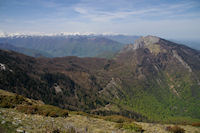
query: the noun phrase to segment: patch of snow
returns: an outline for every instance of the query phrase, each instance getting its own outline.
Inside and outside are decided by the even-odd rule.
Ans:
[[[6,68],[5,64],[0,63],[0,70],[6,70]]]
[[[15,130],[20,133],[25,133],[25,131],[20,129]]]
[[[62,90],[60,86],[58,85],[54,85],[54,90],[55,88],[56,93],[58,93],[62,92]]]
[[[86,36],[90,36],[103,35],[101,36],[114,35],[112,36],[117,35],[129,35],[127,34],[123,34],[112,32],[99,33],[91,32],[56,32],[52,33],[38,32],[17,32],[13,33],[1,32],[0,30],[0,37],[10,37],[19,38],[33,36],[42,36],[40,37],[45,36],[83,36],[81,35]]]

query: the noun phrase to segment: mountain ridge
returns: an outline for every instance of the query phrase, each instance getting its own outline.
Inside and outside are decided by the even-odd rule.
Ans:
[[[50,59],[44,58],[36,59],[21,55],[12,52],[0,51],[1,55],[0,62],[10,69],[11,65],[17,68],[12,69],[13,73],[8,71],[1,71],[1,85],[0,87],[6,90],[13,91],[32,98],[42,100],[46,103],[55,105],[64,108],[75,110],[80,110],[100,115],[119,114],[141,121],[183,122],[198,121],[200,118],[200,103],[200,89],[199,79],[200,75],[200,53],[197,51],[182,45],[181,45],[159,38],[159,41],[152,41],[151,36],[140,38],[136,43],[140,43],[136,50],[134,47],[128,50],[125,48],[112,59],[93,58],[63,57]],[[17,77],[15,76],[21,77],[21,80],[16,84],[12,77]]]

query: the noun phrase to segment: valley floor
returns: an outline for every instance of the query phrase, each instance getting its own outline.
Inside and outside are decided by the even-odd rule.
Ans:
[[[117,123],[103,120],[102,119],[94,118],[86,116],[79,115],[69,114],[69,117],[65,118],[59,117],[55,118],[42,116],[40,115],[30,115],[22,113],[19,112],[14,109],[10,109],[0,108],[0,124],[2,128],[0,128],[0,132],[22,132],[24,131],[28,133],[34,133],[55,132],[58,130],[61,132],[68,133],[76,133],[74,132],[81,133],[132,133],[133,131],[128,130],[120,129],[116,127]],[[156,124],[150,123],[136,122],[137,124],[142,126],[142,128],[146,131],[143,133],[169,133],[165,130],[168,125],[164,124]],[[200,128],[196,127],[188,126],[189,125],[185,126],[179,126],[184,129],[185,129],[186,133],[200,133]]]

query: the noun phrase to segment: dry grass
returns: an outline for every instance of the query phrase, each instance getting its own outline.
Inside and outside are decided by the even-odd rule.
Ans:
[[[132,122],[133,123],[120,123],[116,125],[116,128],[130,130],[128,131],[133,131],[143,133],[145,131],[141,126],[137,124]]]
[[[102,116],[101,118],[107,121],[109,121],[119,123],[125,123],[123,122],[129,123],[134,122],[134,120],[123,116],[117,115],[112,115],[110,116]]]
[[[170,126],[171,127],[175,126],[171,124],[166,124],[152,123],[136,122],[135,123],[142,126],[142,128],[146,131],[143,133],[170,133],[170,132],[166,130],[166,127]],[[185,130],[185,133],[200,133],[200,128],[191,126],[192,125],[178,125],[179,127]]]
[[[94,133],[113,133],[111,132],[120,133],[129,133],[137,131],[135,127],[140,127],[137,129],[141,128],[145,130],[144,133],[169,133],[169,131],[166,131],[166,127],[170,126],[174,126],[172,125],[149,123],[138,122],[130,123],[126,122],[122,123],[118,123],[104,120],[102,119],[86,116],[81,115],[73,114],[70,113],[68,117],[64,118],[65,117],[48,117],[41,115],[34,114],[36,115],[34,115],[21,113],[13,109],[0,108],[0,118],[4,118],[3,121],[14,123],[18,125],[17,129],[24,130],[30,133],[36,133],[34,132],[40,133],[58,131],[61,133],[68,132],[66,133],[73,131],[83,133],[81,132]],[[182,125],[178,127],[180,127],[184,129],[186,133],[200,133],[200,128],[191,126],[192,125]]]
[[[71,133],[71,131],[75,131],[77,133],[81,133],[85,132],[90,133],[106,133],[104,132],[111,133],[113,132],[118,133],[128,133],[128,131],[121,129],[116,128],[115,126],[117,123],[112,122],[103,120],[101,119],[93,118],[85,116],[77,115],[71,115],[70,113],[69,117],[64,118],[62,117],[48,117],[40,115],[35,114],[35,115],[21,113],[13,109],[10,109],[0,108],[0,112],[2,112],[0,116],[4,117],[4,121],[16,123],[19,125],[18,129],[23,130],[30,133],[36,133],[34,132],[40,133],[58,131],[62,133],[67,132]]]

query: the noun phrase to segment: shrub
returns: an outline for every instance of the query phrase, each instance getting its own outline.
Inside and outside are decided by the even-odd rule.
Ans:
[[[69,116],[68,115],[68,111],[67,110],[63,110],[60,112],[60,116],[65,117]]]
[[[123,128],[123,123],[119,123],[114,126],[119,129]]]
[[[0,95],[0,107],[7,108],[13,108],[19,104],[23,104],[21,103],[26,102],[25,98],[23,96],[17,95],[10,96],[6,95]]]
[[[167,128],[166,126],[166,130],[173,133],[184,133],[186,131],[182,128],[177,126],[173,126],[172,128],[172,126],[168,126]]]
[[[144,132],[144,131],[141,126],[138,125],[134,123],[130,123],[128,124],[124,124],[123,127],[124,129],[133,130],[137,132]]]
[[[34,114],[38,111],[37,107],[33,106],[27,106],[26,110],[27,114]]]
[[[90,117],[96,118],[103,119],[103,116],[95,115],[84,112],[80,111],[72,111],[69,113],[76,115],[80,115]]]
[[[198,123],[192,123],[192,126],[199,127],[200,127],[200,122],[196,122]]]
[[[20,105],[19,107],[18,105],[16,109],[21,112],[29,114],[36,114],[37,110],[37,107],[33,106],[24,105]]]
[[[120,123],[116,125],[116,128],[122,129],[121,128],[128,130],[138,132],[142,132],[140,133],[144,132],[144,128],[143,130],[141,126],[137,124],[132,122],[133,123]]]
[[[50,112],[49,112],[48,116],[53,117],[58,117],[58,114],[56,112],[52,111]]]
[[[45,116],[56,117],[67,117],[68,115],[68,111],[54,106],[48,105],[18,105],[16,109],[21,112],[29,114],[37,114]]]
[[[120,123],[129,122],[129,123],[134,121],[134,120],[123,116],[117,115],[113,115],[111,116],[104,116],[103,119],[109,121]]]
[[[60,130],[59,129],[55,129],[51,132],[54,133],[60,133]]]

